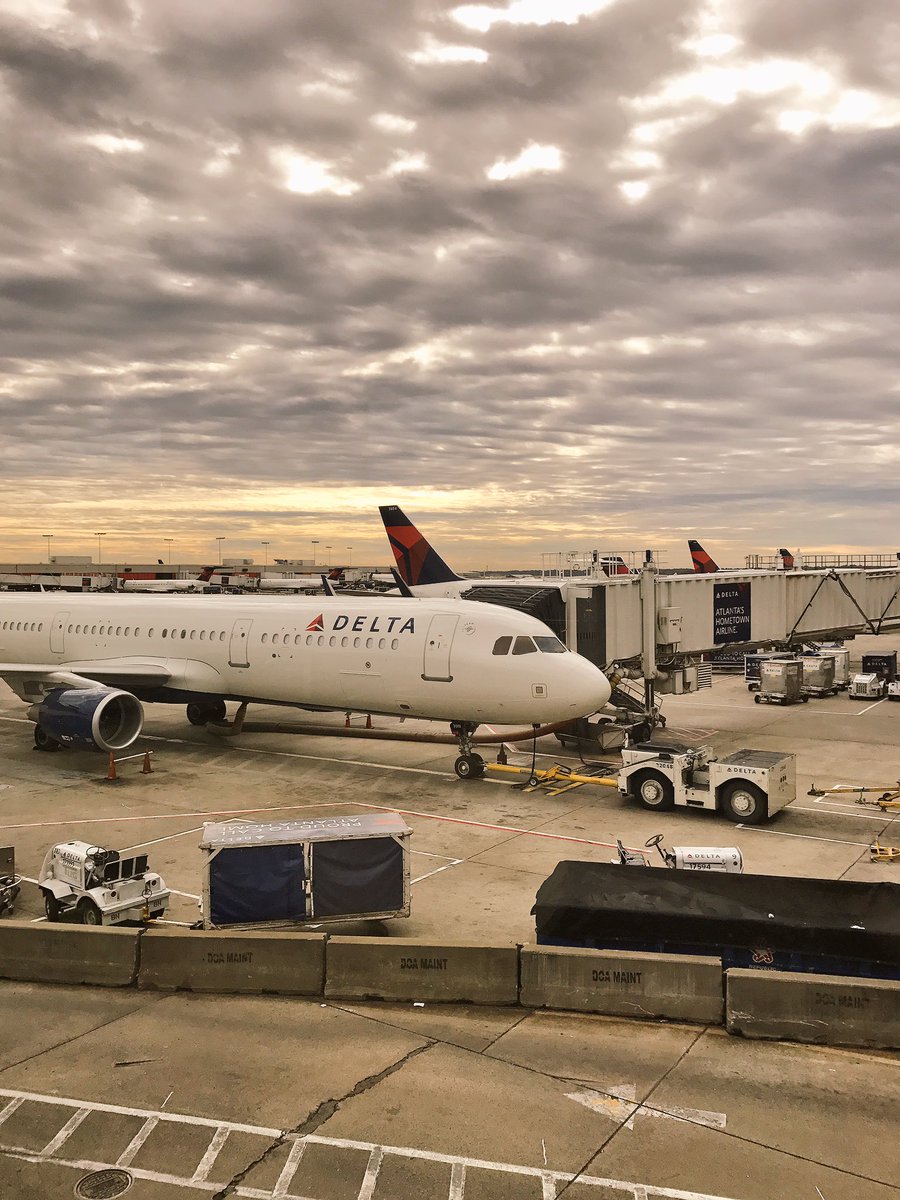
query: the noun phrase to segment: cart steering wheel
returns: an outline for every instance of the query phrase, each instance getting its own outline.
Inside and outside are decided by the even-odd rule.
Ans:
[[[654,835],[645,842],[645,848],[654,848],[659,846],[664,839],[664,834],[659,833]]]

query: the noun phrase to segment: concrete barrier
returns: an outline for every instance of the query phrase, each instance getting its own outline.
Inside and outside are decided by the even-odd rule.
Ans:
[[[726,1024],[729,1032],[749,1037],[885,1048],[900,1048],[900,981],[881,980],[743,969],[731,969],[726,974]]]
[[[140,989],[177,989],[231,993],[281,993],[303,995],[321,995],[323,990],[325,935],[316,933],[192,931],[172,928],[153,928],[143,936],[137,981]]]
[[[518,948],[514,945],[475,945],[453,942],[437,944],[398,938],[374,939],[335,936],[327,939],[325,995],[329,998],[371,999],[516,1005],[518,996]]]
[[[525,1007],[559,1009],[643,1018],[658,1017],[696,1022],[722,1024],[724,1002],[721,960],[712,957],[654,954],[547,946],[526,945],[521,948],[521,974],[520,1003]]]
[[[2,921],[0,925],[0,977],[13,980],[123,987],[133,984],[137,975],[141,929],[89,928],[78,925]]]

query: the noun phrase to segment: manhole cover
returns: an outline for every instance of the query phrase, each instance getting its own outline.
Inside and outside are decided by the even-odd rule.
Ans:
[[[76,1196],[86,1200],[112,1200],[120,1196],[130,1188],[133,1178],[129,1172],[116,1168],[111,1168],[97,1171],[85,1176],[79,1181],[74,1190]]]

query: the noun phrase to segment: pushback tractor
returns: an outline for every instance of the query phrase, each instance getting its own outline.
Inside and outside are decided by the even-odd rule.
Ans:
[[[617,776],[620,793],[634,797],[645,808],[656,811],[666,811],[678,806],[716,811],[734,822],[750,825],[760,824],[792,801],[796,794],[795,756],[754,749],[739,749],[720,759],[712,755],[708,746],[690,747],[676,744],[666,745],[648,742],[621,751],[623,764]]]
[[[37,882],[44,899],[46,917],[50,921],[58,920],[66,913],[74,913],[82,924],[95,926],[119,924],[128,921],[146,921],[164,916],[169,900],[169,892],[159,874],[148,870],[147,855],[120,854],[117,850],[104,849],[82,841],[70,841],[52,846],[45,856]]]

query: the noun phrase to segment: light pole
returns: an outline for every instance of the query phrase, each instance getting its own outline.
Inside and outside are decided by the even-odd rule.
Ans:
[[[223,536],[217,536],[215,539],[218,545],[218,563],[221,567],[222,563],[222,543],[225,539],[223,534]]]
[[[170,566],[171,562],[171,546],[174,539],[172,538],[165,538],[164,540],[167,545],[167,562]]]
[[[332,546],[327,544],[326,548],[327,556],[327,560],[326,565],[331,566],[332,564],[332,554],[331,556]]]
[[[101,539],[107,534],[103,532],[96,532],[95,535],[98,540],[98,565],[102,564],[102,558]]]
[[[312,545],[313,563],[314,568],[316,564],[316,547],[319,543],[319,539],[312,539],[311,543]]]
[[[352,564],[352,546],[347,546],[348,558],[348,569]]]
[[[47,535],[42,535],[46,542],[47,548],[47,560],[48,566],[51,560],[51,549],[50,547],[51,541],[54,535],[51,534]]]
[[[268,562],[268,548],[271,542],[267,541],[262,541],[261,544],[264,548],[264,568],[267,568]]]

